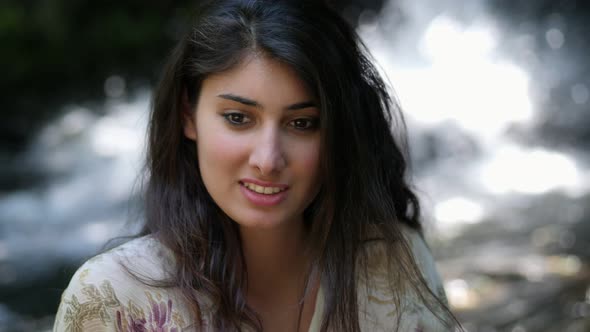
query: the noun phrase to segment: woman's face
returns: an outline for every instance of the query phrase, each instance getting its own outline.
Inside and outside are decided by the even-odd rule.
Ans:
[[[186,118],[184,130],[186,136],[196,142],[200,173],[207,190],[219,207],[242,227],[257,227],[270,228],[295,223],[301,223],[303,212],[317,194],[320,188],[319,169],[320,136],[319,123],[319,109],[304,84],[289,66],[262,56],[250,56],[233,69],[207,77],[202,84],[195,112]]]

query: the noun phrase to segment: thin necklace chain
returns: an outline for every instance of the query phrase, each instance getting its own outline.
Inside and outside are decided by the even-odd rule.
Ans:
[[[299,306],[298,318],[297,319],[296,332],[298,332],[300,331],[300,327],[302,315],[303,310],[305,303],[305,296]]]
[[[305,300],[308,294],[309,289],[310,281],[314,283],[316,282],[312,279],[314,279],[316,272],[317,272],[315,268],[312,268],[312,269],[305,280],[304,288],[303,289],[303,293],[301,297],[301,301],[299,305],[299,310],[296,328],[296,332],[300,331],[302,315],[305,304]]]

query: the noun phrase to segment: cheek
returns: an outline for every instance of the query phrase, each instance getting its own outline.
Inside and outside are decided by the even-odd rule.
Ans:
[[[319,144],[315,144],[309,145],[299,151],[299,153],[296,157],[299,174],[305,184],[304,189],[301,193],[304,197],[303,208],[308,207],[317,195],[321,187],[320,168],[320,161]]]
[[[319,153],[310,153],[307,155],[305,155],[302,162],[304,167],[307,169],[310,174],[314,176],[314,178],[318,176],[319,170]]]
[[[226,131],[212,128],[201,131],[197,138],[197,146],[200,165],[201,169],[206,168],[212,171],[230,168],[241,162],[246,154],[246,149],[244,145],[244,141]]]
[[[293,154],[292,159],[296,163],[300,173],[305,176],[309,179],[311,184],[315,183],[319,175],[320,164],[319,143],[314,143],[308,144],[302,146]]]

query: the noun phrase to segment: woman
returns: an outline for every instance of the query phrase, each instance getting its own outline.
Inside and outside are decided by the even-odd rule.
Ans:
[[[145,226],[138,238],[88,261],[77,271],[63,296],[53,331],[183,331],[187,330],[210,331],[254,330],[271,331],[453,331],[456,321],[445,305],[444,293],[431,256],[421,236],[418,201],[405,180],[405,159],[391,131],[397,108],[354,32],[336,13],[319,1],[243,1],[211,1],[200,9],[192,27],[172,53],[154,95],[149,129],[145,199]]]

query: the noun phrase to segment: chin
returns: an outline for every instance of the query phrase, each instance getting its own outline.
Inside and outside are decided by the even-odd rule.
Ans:
[[[274,220],[262,219],[264,220],[258,219],[256,220],[248,220],[236,221],[240,227],[242,227],[252,229],[263,229],[270,230],[285,224],[285,223],[280,221]]]
[[[265,229],[269,230],[289,224],[289,222],[286,218],[278,216],[269,216],[268,213],[261,213],[259,214],[253,214],[246,218],[239,218],[233,219],[239,226],[251,229],[257,228],[261,229]]]

